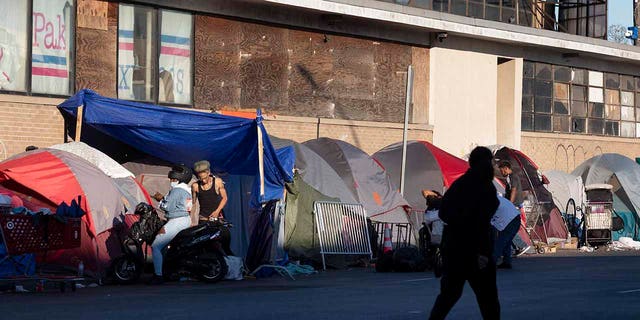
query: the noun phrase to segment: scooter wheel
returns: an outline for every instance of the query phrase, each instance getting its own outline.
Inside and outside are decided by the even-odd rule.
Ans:
[[[223,279],[227,273],[228,267],[224,259],[221,255],[217,254],[206,254],[199,258],[202,267],[202,271],[199,275],[199,277],[203,282],[213,283],[217,282]]]
[[[134,283],[138,280],[140,276],[142,271],[142,267],[133,259],[130,257],[125,256],[117,258],[112,265],[114,277],[115,281],[120,284],[130,284]]]

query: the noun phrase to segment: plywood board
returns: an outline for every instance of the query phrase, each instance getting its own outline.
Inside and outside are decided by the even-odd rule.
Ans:
[[[77,0],[77,26],[80,28],[88,28],[108,31],[108,12],[109,2],[105,1],[87,0]]]

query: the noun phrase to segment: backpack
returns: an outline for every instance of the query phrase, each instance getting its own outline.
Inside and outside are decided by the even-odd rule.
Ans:
[[[151,206],[145,203],[141,203],[136,206],[135,214],[140,217],[138,221],[132,224],[130,231],[131,238],[150,244],[152,243],[159,230],[164,226],[164,222],[160,219],[155,209]]]

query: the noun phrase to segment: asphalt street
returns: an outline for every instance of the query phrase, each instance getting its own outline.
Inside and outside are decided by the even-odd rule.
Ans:
[[[439,290],[439,281],[429,273],[375,273],[371,268],[323,272],[309,276],[300,276],[294,281],[278,277],[254,280],[228,281],[212,285],[191,281],[170,283],[160,286],[149,286],[142,284],[131,286],[107,286],[80,289],[76,292],[59,293],[54,290],[42,293],[0,293],[0,319],[7,319],[211,319],[426,319]],[[592,254],[566,253],[531,256],[515,259],[515,270],[498,270],[498,283],[503,319],[640,319],[640,254],[624,252]],[[467,286],[461,299],[450,314],[449,319],[480,319],[479,311],[471,289]]]

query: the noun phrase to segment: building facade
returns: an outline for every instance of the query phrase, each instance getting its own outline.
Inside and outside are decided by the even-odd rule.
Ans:
[[[266,115],[266,125],[271,135],[303,142],[320,136],[345,140],[370,153],[401,140],[405,106],[407,66],[411,65],[414,71],[409,138],[427,140],[460,157],[477,145],[503,144],[523,150],[545,169],[571,170],[587,158],[605,152],[617,152],[633,158],[640,155],[640,50],[636,47],[606,41],[606,1],[585,1],[581,8],[538,1],[480,0],[476,1],[280,0],[194,1],[145,0],[124,2],[89,0],[0,0],[0,7],[12,9],[0,13],[0,160],[20,152],[28,145],[46,146],[64,141],[63,121],[55,106],[80,89],[90,88],[105,96],[170,106],[193,108],[208,112],[253,112],[260,107]]]

